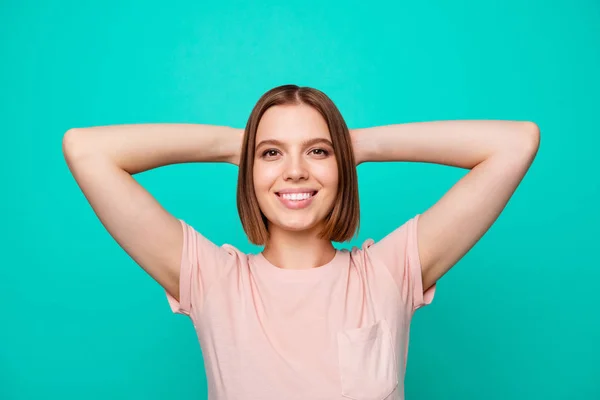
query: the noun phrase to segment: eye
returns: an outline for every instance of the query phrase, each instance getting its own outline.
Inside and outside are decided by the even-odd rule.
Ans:
[[[278,151],[274,149],[267,149],[262,153],[262,157],[273,157],[277,155]]]
[[[311,150],[313,153],[314,154],[320,156],[327,156],[329,155],[329,151],[325,149],[321,148],[318,148]]]

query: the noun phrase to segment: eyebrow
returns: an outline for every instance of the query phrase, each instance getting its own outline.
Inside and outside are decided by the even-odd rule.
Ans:
[[[323,138],[314,138],[312,139],[305,140],[300,144],[304,147],[312,145],[318,143],[324,143],[328,145],[333,148],[332,142],[327,139]],[[285,146],[284,143],[278,140],[274,139],[267,139],[269,140],[264,140],[259,143],[256,147],[257,150],[261,146],[269,144],[282,147]]]

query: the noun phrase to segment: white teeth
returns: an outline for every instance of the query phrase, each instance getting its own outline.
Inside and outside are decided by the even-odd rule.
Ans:
[[[310,198],[312,195],[312,193],[287,193],[285,194],[281,194],[281,196],[285,199],[295,201],[304,200]]]

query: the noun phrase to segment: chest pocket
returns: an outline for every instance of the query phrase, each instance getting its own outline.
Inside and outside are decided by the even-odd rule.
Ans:
[[[356,328],[339,331],[337,335],[339,364],[341,379],[342,395],[352,400],[383,400],[393,392],[398,385],[398,370],[392,337],[388,323],[384,318],[366,327]]]

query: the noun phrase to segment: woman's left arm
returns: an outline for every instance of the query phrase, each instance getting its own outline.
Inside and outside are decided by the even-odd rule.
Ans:
[[[433,163],[470,169],[444,196],[419,217],[418,232],[418,245],[423,277],[423,289],[427,290],[468,252],[487,231],[499,216],[525,175],[537,153],[540,141],[539,127],[534,122],[508,121],[458,120],[411,123],[350,130],[357,163],[376,161],[400,161]]]

